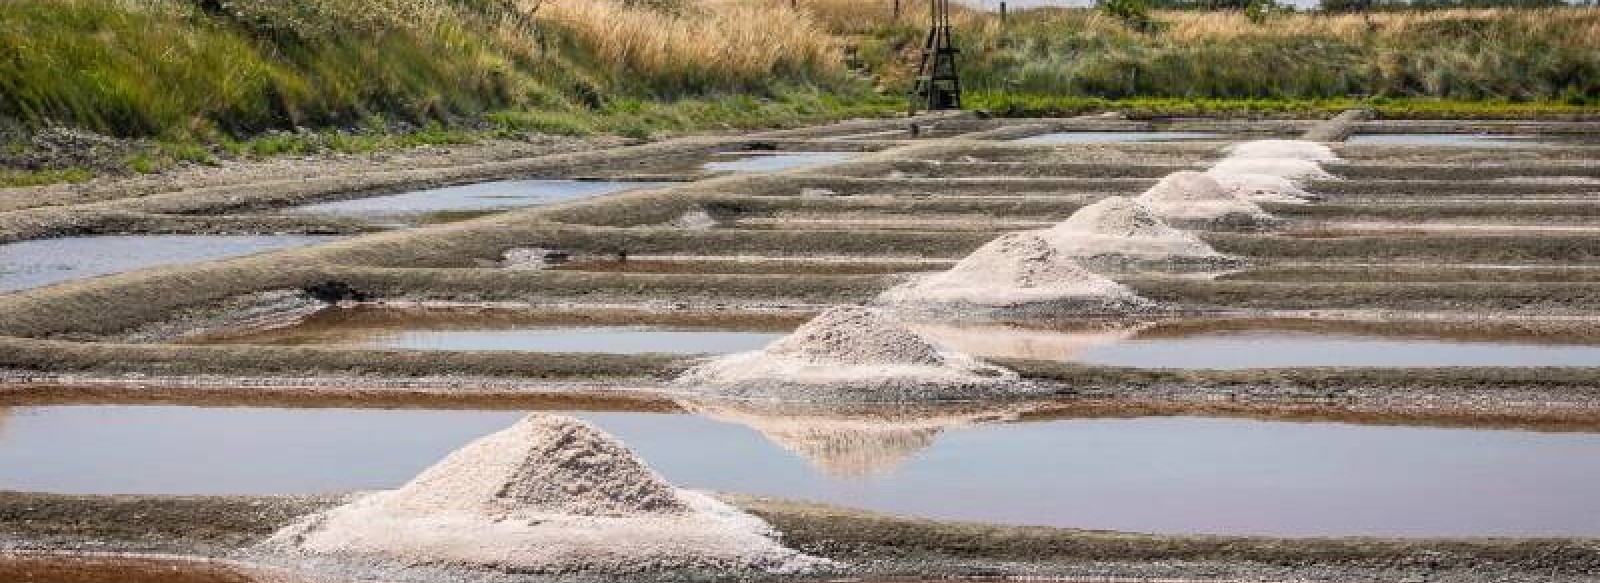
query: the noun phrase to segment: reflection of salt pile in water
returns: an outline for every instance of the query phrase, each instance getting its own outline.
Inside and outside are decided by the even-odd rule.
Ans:
[[[1292,180],[1276,176],[1261,174],[1237,174],[1219,173],[1213,170],[1207,173],[1227,191],[1234,196],[1257,203],[1303,204],[1318,197],[1302,188]]]
[[[1114,313],[1147,308],[1151,305],[1125,286],[1086,269],[1073,258],[1036,233],[1013,233],[1001,237],[985,245],[944,272],[923,276],[890,289],[879,296],[880,301],[908,308],[1027,313]]]
[[[702,494],[673,488],[613,438],[578,420],[533,414],[508,429],[482,438],[455,452],[400,489],[367,495],[341,506],[302,520],[275,534],[267,544],[307,553],[373,561],[378,565],[446,567],[515,572],[591,572],[622,573],[668,569],[697,570],[742,569],[790,573],[826,563],[781,546],[767,523]]]
[[[1241,143],[1228,147],[1230,158],[1283,159],[1294,159],[1321,162],[1339,161],[1339,157],[1331,148],[1321,143],[1301,140],[1268,139]]]
[[[804,401],[862,402],[911,401],[1027,394],[1038,389],[1020,381],[1015,373],[938,347],[888,317],[861,307],[838,307],[829,310],[762,350],[726,356],[705,362],[683,373],[677,384],[696,391],[718,395]]]
[[[1070,361],[1081,352],[1097,347],[1116,344],[1130,339],[1150,325],[1145,323],[1132,323],[1117,321],[1085,322],[1080,326],[1070,329],[1036,328],[996,322],[913,322],[907,325],[913,330],[946,346],[977,357],[1053,361]]]
[[[0,407],[0,438],[4,437],[9,416],[10,416],[10,408]]]
[[[1278,220],[1250,201],[1238,197],[1226,190],[1210,175],[1192,171],[1180,171],[1167,176],[1135,200],[1149,208],[1156,216],[1177,227],[1190,228],[1223,227],[1258,227],[1277,224]]]
[[[1226,174],[1241,175],[1252,174],[1274,176],[1300,183],[1312,180],[1332,180],[1338,178],[1327,172],[1316,161],[1285,158],[1227,158],[1214,165],[1211,170],[1212,175]]]
[[[1241,261],[1218,252],[1194,234],[1172,228],[1147,207],[1132,199],[1124,197],[1109,197],[1080,209],[1065,221],[1054,227],[1036,232],[1056,248],[1090,268],[1099,269],[1121,269],[1131,267],[1147,267],[1170,268],[1195,267],[1205,269],[1235,267]]]
[[[1004,407],[977,411],[964,407],[954,411],[947,407],[883,407],[841,408],[717,401],[713,402],[680,402],[685,409],[710,418],[749,426],[773,442],[807,460],[822,472],[832,476],[855,477],[892,471],[929,447],[944,430],[1011,417],[1012,413]]]

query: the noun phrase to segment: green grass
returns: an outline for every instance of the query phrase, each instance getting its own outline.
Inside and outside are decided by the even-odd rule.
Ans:
[[[26,187],[62,183],[80,183],[94,178],[94,171],[82,168],[67,168],[48,170],[16,170],[0,169],[0,187]]]

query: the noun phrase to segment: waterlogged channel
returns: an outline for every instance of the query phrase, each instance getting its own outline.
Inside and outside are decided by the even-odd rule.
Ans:
[[[1418,146],[1448,146],[1471,147],[1516,148],[1545,145],[1600,145],[1600,141],[1594,139],[1575,136],[1558,136],[1534,134],[1445,133],[1387,133],[1385,134],[1359,134],[1350,136],[1346,141],[1353,144]]]
[[[1227,134],[1204,132],[1170,131],[1079,131],[1050,133],[1022,138],[1014,141],[1021,143],[1052,144],[1078,144],[1195,141],[1229,139]]]
[[[326,310],[294,325],[226,337],[196,339],[202,343],[281,345],[316,345],[355,348],[442,351],[506,351],[635,354],[723,354],[759,349],[785,334],[803,319],[801,315],[673,312],[635,310],[554,311],[527,309],[370,308],[361,307]]]
[[[256,235],[238,236],[206,235],[140,235],[136,236],[89,236],[39,240],[0,244],[0,292],[18,291],[78,279],[124,272],[144,268],[223,259],[329,241],[336,237],[289,235]]]
[[[517,208],[549,204],[632,190],[655,187],[661,184],[644,182],[552,180],[509,180],[487,182],[340,201],[305,205],[293,208],[293,212],[351,217],[406,225],[443,220]]]
[[[805,167],[829,165],[850,161],[862,155],[855,152],[757,152],[717,153],[713,159],[702,166],[706,171],[753,173],[777,172]]]
[[[1419,331],[1396,325],[1329,322],[1260,320],[1175,323],[1107,323],[1103,325],[1052,327],[1009,324],[920,324],[914,329],[947,345],[978,356],[1073,362],[1094,365],[1145,368],[1204,369],[1239,369],[1340,366],[1349,367],[1463,367],[1600,366],[1600,343],[1584,337],[1547,337],[1514,334],[1510,332],[1450,333],[1441,330]]]
[[[688,487],[805,500],[932,518],[1148,532],[1286,535],[1523,536],[1600,535],[1600,435],[1316,424],[1199,418],[1145,418],[986,423],[960,416],[862,421],[747,408],[699,406],[700,416],[682,414],[576,413],[625,441],[668,479]],[[232,409],[82,406],[14,409],[0,441],[0,489],[89,494],[263,494],[318,493],[395,487],[467,441],[510,425],[520,412]]]

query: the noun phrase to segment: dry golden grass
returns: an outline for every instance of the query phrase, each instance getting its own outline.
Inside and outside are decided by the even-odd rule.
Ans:
[[[1590,7],[1533,9],[1469,9],[1381,12],[1368,15],[1299,13],[1273,18],[1262,24],[1251,23],[1240,11],[1163,11],[1156,14],[1157,20],[1169,24],[1162,34],[1175,41],[1196,42],[1250,38],[1330,37],[1349,42],[1402,40],[1445,22],[1508,22],[1512,25],[1491,29],[1504,34],[1535,38],[1558,39],[1562,44],[1595,46],[1600,36],[1600,8]],[[1488,40],[1514,42],[1514,37]]]
[[[596,55],[612,68],[688,84],[707,78],[753,81],[776,75],[804,75],[817,71],[839,71],[838,43],[815,19],[787,8],[758,2],[710,2],[676,15],[640,7],[628,7],[618,0],[547,0],[537,13],[539,18],[561,22],[573,30]]]

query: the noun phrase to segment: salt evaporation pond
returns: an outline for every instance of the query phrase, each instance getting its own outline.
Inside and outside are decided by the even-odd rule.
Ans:
[[[130,236],[91,236],[25,241],[0,245],[0,292],[18,291],[71,280],[118,273],[151,267],[217,260],[329,241],[338,237],[289,235],[134,235]]]
[[[1337,366],[1346,367],[1433,367],[1600,366],[1600,344],[1572,338],[1546,338],[1495,331],[1433,335],[1408,330],[1402,325],[1366,325],[1356,322],[1304,322],[1284,321],[1234,322],[1222,320],[1185,323],[1113,323],[1055,328],[1012,324],[916,324],[915,330],[947,346],[981,357],[1059,361],[1118,367],[1190,369],[1236,369]]]
[[[1207,334],[1176,338],[1133,339],[1089,347],[1066,359],[1089,364],[1149,368],[1212,369],[1343,366],[1368,367],[1431,367],[1600,366],[1600,346],[1483,341],[1468,342],[1410,338],[1391,338],[1336,334],[1261,331],[1255,332]]]
[[[577,413],[622,439],[669,480],[686,487],[797,499],[931,518],[1147,532],[1286,535],[1475,536],[1596,536],[1600,527],[1600,435],[1298,423],[1198,418],[1097,419],[983,425],[934,431],[927,443],[877,474],[833,476],[747,426],[687,415],[616,413]],[[513,424],[521,412],[354,410],[288,410],[233,408],[71,406],[14,409],[0,440],[0,489],[78,494],[267,494],[322,493],[396,487],[467,441]]]
[[[1016,139],[1017,143],[1063,144],[1124,143],[1217,140],[1228,138],[1225,134],[1205,132],[1160,131],[1081,131],[1051,133]]]
[[[398,194],[306,205],[293,208],[294,212],[343,216],[410,224],[441,218],[450,218],[452,214],[468,215],[562,202],[620,192],[660,186],[659,183],[615,181],[540,180],[496,181],[407,192]]]
[[[747,173],[776,172],[804,167],[834,164],[850,161],[861,155],[855,152],[786,152],[776,153],[754,152],[740,152],[736,153],[720,153],[715,155],[718,159],[703,164],[705,170],[716,172],[743,172]]]
[[[1394,133],[1392,134],[1358,134],[1350,136],[1345,142],[1353,144],[1417,146],[1499,147],[1508,148],[1516,148],[1545,145],[1593,145],[1599,142],[1571,137],[1531,134],[1446,133]]]
[[[437,351],[509,351],[634,354],[653,353],[678,354],[722,354],[759,349],[786,333],[791,324],[783,320],[731,321],[695,321],[694,315],[613,312],[575,313],[552,313],[535,310],[493,309],[425,309],[347,308],[324,311],[293,325],[224,337],[195,339],[196,343],[320,346]]]

